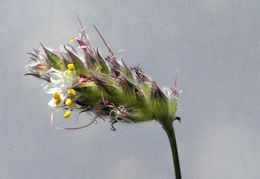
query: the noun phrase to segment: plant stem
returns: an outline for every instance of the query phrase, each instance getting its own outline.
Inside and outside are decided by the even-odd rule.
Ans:
[[[175,173],[175,177],[176,179],[180,179],[182,178],[181,176],[181,172],[180,168],[178,152],[176,140],[175,134],[172,122],[166,121],[162,122],[161,124],[167,135],[168,139],[170,143],[172,154],[173,161]]]

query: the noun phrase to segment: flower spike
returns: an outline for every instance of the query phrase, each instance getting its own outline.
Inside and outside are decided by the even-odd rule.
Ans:
[[[177,103],[180,91],[177,87],[178,73],[177,73],[173,88],[161,88],[147,75],[143,71],[140,65],[133,67],[128,67],[122,59],[116,57],[114,53],[96,26],[93,26],[108,50],[108,54],[104,57],[99,54],[98,49],[92,48],[87,34],[79,17],[76,12],[77,18],[81,27],[79,37],[71,37],[68,44],[63,45],[63,49],[59,50],[53,50],[40,43],[41,48],[30,53],[30,60],[27,66],[28,72],[24,75],[30,75],[45,81],[43,88],[45,92],[51,96],[48,104],[51,108],[51,117],[50,122],[52,128],[54,125],[54,112],[58,109],[64,110],[63,118],[67,119],[71,119],[75,111],[77,120],[80,113],[87,113],[93,117],[90,123],[77,127],[67,127],[62,130],[74,130],[86,128],[94,123],[99,119],[110,119],[111,127],[111,131],[116,131],[115,124],[120,122],[129,123],[139,123],[154,120],[158,121],[162,126],[168,136],[171,146],[176,175],[176,179],[181,179],[177,147],[173,128],[172,124],[175,119],[180,121],[180,117],[176,117]],[[56,127],[58,130],[63,128]]]
[[[69,118],[71,114],[79,109],[83,111],[92,113],[101,118],[112,118],[112,125],[119,121],[121,122],[128,121],[136,123],[153,120],[154,119],[159,121],[163,120],[174,121],[177,104],[177,99],[179,92],[177,85],[178,74],[176,78],[174,87],[171,91],[171,96],[168,89],[161,89],[149,76],[144,73],[140,65],[133,67],[128,67],[123,60],[115,57],[114,53],[95,25],[95,29],[107,48],[109,55],[104,58],[99,54],[98,50],[91,49],[88,36],[83,27],[82,23],[77,14],[76,15],[81,27],[81,32],[79,37],[74,37],[77,43],[73,43],[64,45],[64,50],[57,51],[46,47],[42,44],[40,49],[28,54],[33,60],[28,66],[29,73],[28,74],[47,81],[44,86],[45,91],[53,96],[49,103],[53,112],[58,108],[65,109],[64,118]]]

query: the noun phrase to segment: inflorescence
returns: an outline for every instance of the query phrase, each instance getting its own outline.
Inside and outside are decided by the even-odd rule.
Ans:
[[[30,53],[30,62],[27,67],[30,72],[25,75],[31,75],[46,81],[43,87],[46,93],[52,95],[49,105],[52,110],[51,125],[53,125],[53,113],[56,109],[60,108],[64,109],[63,118],[69,118],[73,112],[79,113],[86,112],[92,113],[95,117],[91,123],[97,118],[111,118],[112,130],[115,130],[113,124],[119,121],[126,122],[132,122],[137,123],[155,119],[159,121],[166,120],[172,121],[175,120],[175,114],[177,106],[177,99],[180,92],[175,83],[173,89],[167,88],[160,89],[158,85],[148,76],[143,72],[140,66],[129,68],[121,58],[117,58],[97,28],[95,28],[108,50],[108,55],[104,58],[100,55],[99,51],[91,46],[86,30],[82,27],[79,34],[79,37],[70,39],[68,44],[64,45],[61,50],[53,50],[48,48],[41,44],[41,48]],[[65,128],[68,129],[79,129],[87,126],[90,124],[76,128]]]

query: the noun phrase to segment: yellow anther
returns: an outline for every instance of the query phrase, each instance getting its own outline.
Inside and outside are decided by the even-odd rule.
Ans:
[[[70,43],[73,43],[75,40],[72,36],[69,40]]]
[[[68,64],[67,67],[69,71],[74,71],[75,69],[75,68],[74,64]]]
[[[69,118],[72,112],[70,111],[66,111],[63,116],[65,118]]]
[[[61,103],[61,99],[59,97],[58,99],[54,99],[55,104],[57,105]]]
[[[66,106],[70,106],[72,103],[72,101],[69,97],[65,102]]]
[[[76,95],[76,91],[75,90],[70,88],[70,89],[67,90],[68,95],[71,96],[75,96]]]
[[[56,92],[53,94],[53,98],[57,100],[59,99],[60,101],[60,93],[58,92]]]

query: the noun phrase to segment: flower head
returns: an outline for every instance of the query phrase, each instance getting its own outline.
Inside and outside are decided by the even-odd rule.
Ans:
[[[53,111],[58,108],[64,109],[64,118],[69,118],[75,111],[80,112],[89,112],[95,115],[94,119],[98,118],[110,118],[114,130],[113,124],[119,121],[126,122],[132,122],[136,123],[153,120],[159,120],[157,121],[167,120],[171,121],[175,120],[175,114],[177,106],[177,100],[179,91],[175,84],[174,88],[160,88],[155,81],[145,74],[140,66],[129,68],[122,59],[118,59],[97,28],[95,28],[108,49],[108,55],[104,58],[99,54],[98,50],[93,49],[87,36],[85,29],[81,29],[80,33],[78,38],[70,38],[70,43],[64,46],[62,50],[58,51],[52,50],[41,44],[41,48],[29,54],[32,61],[27,67],[30,72],[26,75],[32,75],[46,81],[44,85],[44,91],[48,94],[52,95],[49,104]]]

